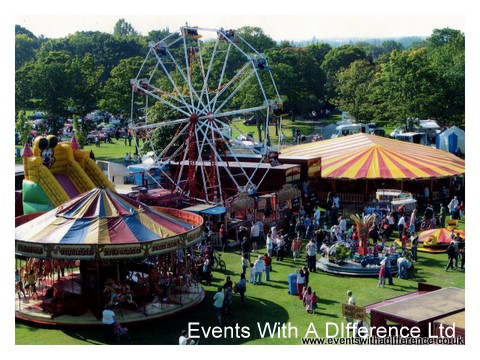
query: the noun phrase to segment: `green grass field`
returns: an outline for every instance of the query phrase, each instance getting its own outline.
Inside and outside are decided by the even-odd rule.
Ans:
[[[419,252],[418,261],[410,271],[408,280],[394,278],[394,285],[383,288],[377,288],[378,278],[341,277],[319,272],[310,275],[310,284],[319,297],[318,308],[316,314],[307,314],[301,301],[296,297],[288,294],[288,275],[300,267],[306,265],[304,261],[286,258],[284,262],[278,262],[274,259],[271,280],[260,285],[247,285],[247,296],[246,305],[242,306],[238,295],[234,293],[233,306],[233,315],[225,316],[223,325],[232,329],[245,327],[249,331],[248,336],[223,336],[219,338],[201,335],[201,343],[211,345],[241,344],[264,345],[299,345],[307,330],[313,326],[321,338],[325,334],[327,323],[333,323],[339,325],[343,322],[342,303],[346,301],[346,292],[349,288],[354,292],[359,306],[363,306],[407,293],[416,291],[419,282],[445,287],[465,288],[465,273],[458,270],[444,271],[447,260],[446,254],[432,254]],[[240,253],[232,248],[221,255],[227,264],[227,273],[214,272],[212,285],[204,287],[206,291],[206,298],[200,305],[192,310],[164,320],[130,326],[132,338],[127,344],[136,345],[178,345],[178,337],[182,329],[186,329],[189,323],[198,323],[191,328],[196,328],[199,334],[216,325],[214,317],[212,298],[217,287],[223,285],[226,276],[230,275],[233,281],[238,281],[241,270]],[[73,328],[53,329],[30,325],[17,321],[15,325],[15,344],[75,345],[104,344],[102,328]],[[289,324],[296,332],[276,334],[272,337],[261,334],[267,324],[274,325],[274,323]],[[464,223],[461,222],[459,228],[464,229]]]

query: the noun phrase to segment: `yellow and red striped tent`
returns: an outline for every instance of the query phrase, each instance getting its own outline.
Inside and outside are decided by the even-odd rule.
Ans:
[[[446,177],[465,173],[465,161],[451,153],[428,146],[410,143],[369,134],[361,133],[342,137],[293,146],[282,150],[279,158],[280,162],[286,162],[290,159],[302,160],[306,161],[321,157],[321,178],[352,179],[413,179]]]

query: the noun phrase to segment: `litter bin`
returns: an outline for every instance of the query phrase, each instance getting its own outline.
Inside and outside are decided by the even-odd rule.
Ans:
[[[297,282],[296,284],[297,274],[295,273],[288,275],[288,281],[289,289],[288,293],[291,295],[298,295],[297,290]]]

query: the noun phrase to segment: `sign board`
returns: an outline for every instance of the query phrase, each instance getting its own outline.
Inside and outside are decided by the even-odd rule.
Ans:
[[[365,320],[366,314],[365,310],[363,307],[347,304],[342,304],[342,312],[343,316],[348,318],[360,320]]]
[[[309,178],[314,177],[321,177],[321,157],[319,157],[317,158],[308,160],[307,164],[308,172],[307,174]]]

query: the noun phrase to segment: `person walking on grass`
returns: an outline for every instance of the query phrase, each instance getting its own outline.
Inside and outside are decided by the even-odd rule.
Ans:
[[[266,278],[266,281],[270,281],[270,274],[272,266],[271,267],[272,261],[272,259],[268,252],[262,258],[264,262]]]
[[[379,281],[377,287],[385,287],[385,262],[382,262],[379,271]]]
[[[263,284],[262,283],[262,276],[263,272],[265,269],[264,261],[261,255],[259,255],[257,260],[255,261],[254,265],[255,273],[254,284],[259,285]]]
[[[213,298],[214,301],[213,306],[214,306],[215,318],[217,321],[219,326],[223,325],[222,324],[222,314],[224,299],[225,296],[222,287],[218,287],[216,293]]]

